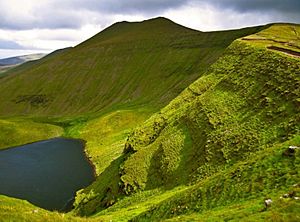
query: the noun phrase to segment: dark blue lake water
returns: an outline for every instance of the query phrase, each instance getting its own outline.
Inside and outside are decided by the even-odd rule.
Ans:
[[[51,210],[66,210],[66,206],[70,205],[70,201],[74,196],[76,191],[89,185],[94,179],[94,172],[93,168],[88,161],[83,151],[84,147],[83,143],[79,140],[59,138],[56,138],[0,151],[0,194],[27,200],[32,203],[43,208]]]

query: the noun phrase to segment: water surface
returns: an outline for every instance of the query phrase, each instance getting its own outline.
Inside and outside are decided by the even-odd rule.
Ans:
[[[27,200],[36,205],[49,210],[64,210],[66,206],[74,196],[75,192],[80,189],[89,185],[94,179],[94,172],[93,168],[88,161],[83,151],[84,144],[80,140],[56,138],[8,149],[0,151],[0,194]]]

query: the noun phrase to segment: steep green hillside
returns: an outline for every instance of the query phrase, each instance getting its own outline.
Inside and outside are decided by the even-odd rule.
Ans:
[[[129,158],[124,166],[124,172],[123,179],[129,189],[157,186],[159,176],[161,184],[175,183],[185,183],[217,170],[224,165],[231,164],[247,157],[250,153],[279,142],[284,141],[299,132],[300,111],[299,106],[300,90],[299,74],[300,66],[299,59],[290,58],[264,49],[257,48],[240,41],[235,41],[230,47],[222,58],[216,63],[211,68],[207,73],[186,89],[183,93],[159,113],[151,117],[144,126],[134,131],[130,137],[126,149],[130,152],[137,152]],[[147,167],[151,167],[150,163],[163,171],[154,175],[152,183]],[[186,181],[174,180],[178,174],[177,170],[184,170],[187,177]],[[149,157],[144,159],[143,164],[138,161],[145,149]],[[133,176],[129,174],[131,168],[135,169],[138,165],[140,175],[135,171]],[[184,159],[178,157],[182,152]],[[168,156],[168,161],[164,162]]]
[[[250,28],[233,31],[203,33],[180,26],[165,18],[159,18],[141,22],[133,23],[123,22],[115,24],[83,43],[75,47],[41,60],[37,64],[26,67],[22,66],[0,79],[1,90],[0,99],[0,115],[5,116],[21,115],[34,116],[68,116],[102,113],[117,109],[143,105],[157,110],[165,105],[198,77],[221,55],[224,50],[234,39],[257,32],[263,27]]]
[[[295,213],[293,209],[299,206],[298,202],[292,198],[288,199],[291,208],[285,208],[279,199],[280,195],[292,190],[294,185],[299,183],[299,149],[290,150],[288,146],[300,146],[299,136],[300,128],[300,78],[299,80],[300,60],[296,57],[268,49],[268,44],[264,45],[244,40],[237,40],[229,47],[221,58],[209,68],[205,74],[192,84],[167,106],[147,120],[144,124],[133,131],[127,140],[123,155],[113,161],[109,167],[98,177],[97,181],[78,195],[75,212],[82,215],[92,214],[108,206],[116,204],[99,215],[103,218],[114,218],[122,217],[126,220],[141,215],[137,218],[153,221],[163,218],[170,218],[176,215],[196,213],[196,215],[209,209],[245,202],[250,207],[248,214],[257,217],[270,214],[270,212],[259,214],[263,207],[264,198],[272,197],[276,202],[274,209],[282,220],[287,215]],[[177,190],[178,185],[189,187]],[[278,27],[271,26],[269,32]],[[300,195],[296,189],[293,195]],[[140,195],[134,193],[143,191]],[[120,201],[126,195],[131,195]]]

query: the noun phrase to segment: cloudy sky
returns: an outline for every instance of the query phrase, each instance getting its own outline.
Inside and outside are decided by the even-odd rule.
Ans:
[[[8,0],[0,0],[0,58],[18,55],[40,52],[50,52],[56,49],[73,46],[90,37],[117,21],[139,21],[159,16],[163,16],[185,26],[203,31],[230,29],[263,24],[274,22],[287,22],[300,23],[300,0]]]

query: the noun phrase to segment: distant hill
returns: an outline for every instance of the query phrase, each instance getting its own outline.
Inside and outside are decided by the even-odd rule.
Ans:
[[[41,53],[37,53],[39,54],[32,54],[20,56],[12,57],[1,59],[0,60],[0,66],[4,66],[15,65],[21,64],[28,61],[37,60],[45,56],[47,54]]]
[[[0,60],[0,73],[8,70],[24,63],[30,61],[37,60],[45,56],[47,54],[41,53],[37,53],[39,54],[33,54],[20,56],[12,57],[1,59]]]

